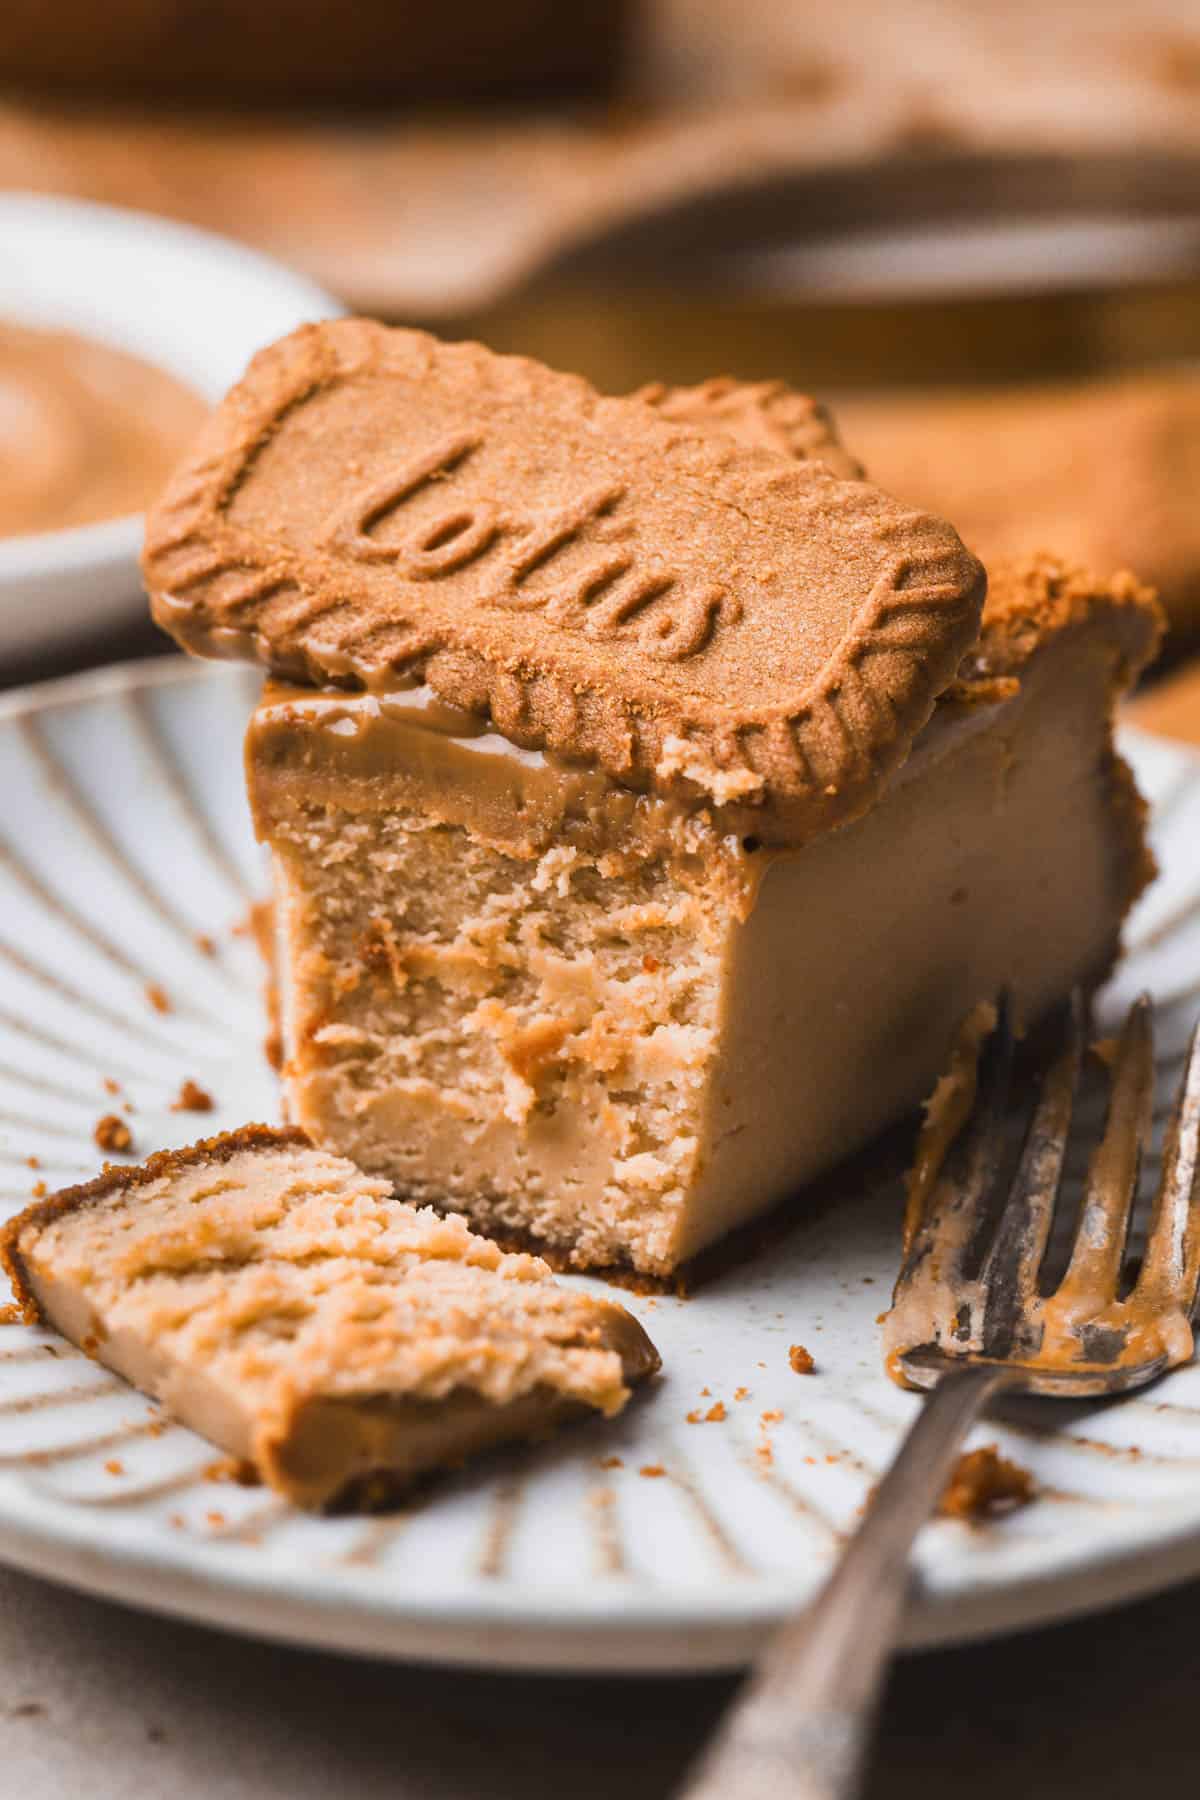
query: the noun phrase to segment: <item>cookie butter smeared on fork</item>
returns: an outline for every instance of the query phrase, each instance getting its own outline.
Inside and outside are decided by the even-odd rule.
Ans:
[[[178,1152],[162,1152],[137,1169],[117,1168],[30,1208],[4,1229],[0,1250],[28,1319],[48,1322],[304,1507],[366,1499],[492,1445],[537,1436],[574,1415],[620,1412],[634,1383],[658,1369],[658,1354],[631,1315],[615,1304],[566,1291],[537,1258],[505,1253],[468,1230],[463,1220],[403,1204],[344,1160],[310,1147],[302,1134],[249,1127]]]
[[[1152,1006],[1145,995],[1131,1009],[1112,1054],[1104,1134],[1091,1151],[1068,1262],[1058,1271],[1051,1250],[1056,1216],[1065,1224],[1064,1171],[1084,1048],[1082,997],[1077,994],[1058,1022],[1058,1041],[1037,1082],[1012,1083],[1013,1046],[1007,1001],[966,1022],[954,1061],[929,1105],[909,1184],[902,1265],[883,1332],[887,1370],[902,1385],[928,1386],[958,1360],[1005,1367],[1035,1392],[1089,1394],[1118,1391],[1193,1358],[1193,1317],[1200,1274],[1200,1027],[1194,1031],[1168,1121],[1144,1250],[1135,1279],[1126,1279],[1126,1252],[1143,1167],[1151,1146],[1155,1106]],[[995,1194],[1011,1156],[1006,1107],[1022,1148],[1006,1205],[996,1221]]]
[[[532,363],[350,321],[305,331],[265,354],[224,404],[151,521],[145,568],[157,619],[198,654],[257,657],[276,677],[250,727],[246,761],[252,811],[275,864],[278,981],[291,1115],[317,1139],[419,1196],[579,1267],[622,1264],[659,1277],[855,1150],[929,1091],[964,1015],[1006,980],[1030,1017],[1111,965],[1124,913],[1148,871],[1137,799],[1110,742],[1112,700],[1153,649],[1158,621],[1135,582],[1099,587],[1049,561],[1000,579],[981,632],[984,573],[948,525],[896,503],[859,479],[824,415],[784,389],[722,383],[614,400]]]

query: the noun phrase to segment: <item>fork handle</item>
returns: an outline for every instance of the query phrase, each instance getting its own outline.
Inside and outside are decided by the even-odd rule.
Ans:
[[[909,1555],[915,1536],[941,1496],[964,1436],[987,1400],[1008,1379],[1004,1370],[967,1368],[944,1377],[920,1411],[834,1572],[811,1606],[784,1625],[770,1642],[715,1739],[677,1795],[677,1800],[850,1800],[859,1793],[865,1757],[886,1669],[900,1626],[909,1580]]]

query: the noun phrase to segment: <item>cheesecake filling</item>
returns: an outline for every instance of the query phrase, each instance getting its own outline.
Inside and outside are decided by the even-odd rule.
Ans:
[[[963,1016],[1007,983],[1023,1016],[1037,1016],[1074,982],[1097,980],[1111,963],[1141,854],[1136,804],[1109,738],[1114,647],[1103,630],[1079,627],[1034,650],[1019,675],[973,702],[944,701],[882,798],[865,816],[796,850],[780,845],[781,821],[752,808],[692,809],[678,799],[633,792],[544,752],[522,750],[422,688],[388,696],[269,691],[250,729],[246,764],[257,827],[274,854],[288,1105],[295,1122],[412,1196],[465,1211],[482,1227],[537,1240],[577,1267],[623,1264],[660,1276],[851,1153],[921,1100],[943,1066]]]

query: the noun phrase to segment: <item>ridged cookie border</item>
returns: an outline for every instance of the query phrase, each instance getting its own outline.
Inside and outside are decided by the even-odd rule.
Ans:
[[[255,359],[247,376],[204,430],[196,456],[172,482],[149,524],[143,567],[155,617],[183,645],[201,654],[260,661],[277,673],[317,685],[363,682],[383,651],[398,680],[424,680],[446,701],[489,718],[514,743],[594,763],[622,785],[680,793],[703,805],[784,803],[798,839],[857,815],[900,762],[977,635],[986,579],[976,560],[961,550],[962,580],[945,580],[946,555],[957,541],[947,527],[937,551],[890,551],[846,638],[800,703],[725,722],[688,717],[670,696],[661,707],[635,709],[628,701],[551,667],[529,667],[519,658],[492,660],[471,645],[448,642],[439,627],[399,634],[387,624],[342,641],[299,641],[357,605],[353,572],[338,567],[335,593],[306,587],[302,559],[218,524],[258,453],[296,408],[339,381],[387,373],[390,331],[367,321],[340,321],[330,326],[305,327]],[[908,509],[879,526],[880,536],[903,538],[931,518]],[[822,503],[854,509],[862,505],[856,486],[835,483]],[[580,394],[595,401],[594,391],[579,379]],[[374,663],[361,659],[369,643]]]

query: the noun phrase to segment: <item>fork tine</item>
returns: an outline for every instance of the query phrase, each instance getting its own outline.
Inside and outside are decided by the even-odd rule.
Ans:
[[[1144,993],[1131,1009],[1123,1028],[1113,1065],[1107,1117],[1103,1137],[1090,1161],[1083,1206],[1069,1266],[1058,1292],[1058,1312],[1088,1317],[1116,1297],[1144,1149],[1149,1141],[1152,1123],[1154,1077],[1151,1003]]]
[[[996,1022],[979,1055],[975,1100],[969,1118],[950,1146],[935,1177],[922,1210],[913,1226],[896,1292],[909,1280],[934,1245],[938,1248],[939,1280],[955,1280],[986,1221],[998,1167],[1013,1053],[1011,1006],[1006,994],[998,996]]]
[[[1040,1091],[1008,1198],[979,1279],[987,1295],[981,1346],[986,1355],[1000,1357],[1011,1354],[1022,1315],[1033,1296],[1048,1242],[1060,1187],[1082,1058],[1084,1031],[1084,1004],[1081,990],[1074,990],[1062,1015],[1062,1046],[1043,1074]]]
[[[1143,1266],[1134,1292],[1138,1303],[1157,1308],[1175,1305],[1188,1315],[1194,1310],[1200,1278],[1200,1021],[1192,1032],[1183,1074],[1178,1085],[1165,1140],[1161,1176],[1155,1197]]]

